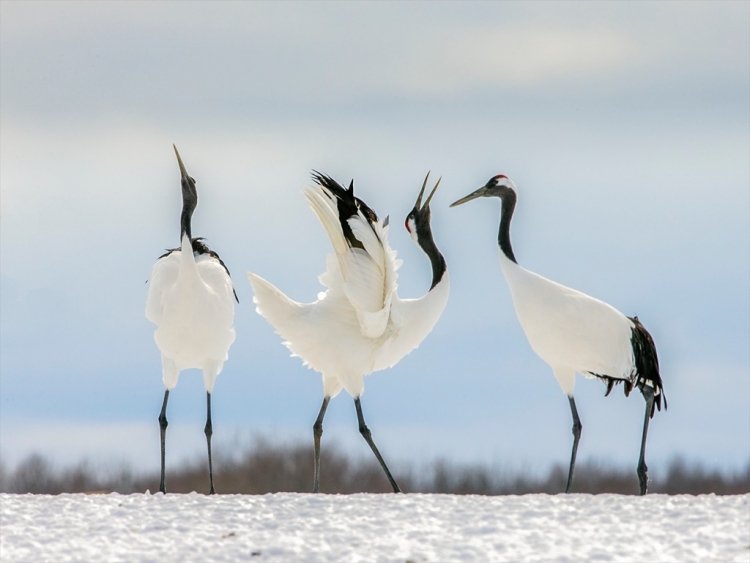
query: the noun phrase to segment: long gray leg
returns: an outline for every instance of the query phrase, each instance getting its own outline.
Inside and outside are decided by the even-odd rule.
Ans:
[[[402,492],[392,476],[373,440],[372,441],[371,432],[365,423],[359,397],[354,399],[358,418],[360,432],[367,442],[381,465],[395,493]]]
[[[313,426],[314,436],[314,476],[313,493],[319,493],[320,462],[320,440],[323,433],[323,421],[330,398],[325,396],[318,416]]]
[[[647,493],[648,481],[648,469],[645,460],[645,448],[649,423],[653,410],[653,406],[655,398],[653,389],[645,384],[642,389],[643,396],[646,401],[646,406],[643,429],[639,462],[637,472],[639,478],[640,490],[640,495],[644,495]]]
[[[165,479],[165,440],[168,423],[166,416],[166,411],[169,394],[169,390],[165,390],[163,401],[163,403],[159,417],[161,445],[161,463],[160,484],[159,491],[166,494]]]
[[[211,407],[211,393],[207,391],[207,421],[204,430],[205,435],[206,435],[208,452],[209,474],[209,478],[210,488],[209,493],[210,495],[215,494],[214,484],[213,483],[212,460],[211,444],[212,432]]]
[[[573,420],[572,432],[574,436],[574,441],[572,449],[568,478],[565,492],[569,494],[571,486],[574,470],[577,453],[582,427],[573,396],[568,396]]]

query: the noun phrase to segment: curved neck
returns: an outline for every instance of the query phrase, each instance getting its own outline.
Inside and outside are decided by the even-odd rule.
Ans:
[[[509,191],[502,194],[501,198],[502,202],[502,207],[498,238],[498,243],[504,255],[513,262],[517,263],[512,247],[510,237],[510,226],[517,199],[516,193]]]
[[[424,227],[418,229],[418,235],[417,239],[420,247],[430,259],[433,275],[430,290],[432,290],[443,278],[447,270],[447,266],[444,258],[438,249],[434,241],[429,223]]]

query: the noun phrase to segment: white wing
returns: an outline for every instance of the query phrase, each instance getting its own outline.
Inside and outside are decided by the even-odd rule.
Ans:
[[[302,358],[305,364],[319,372],[334,371],[335,366],[347,364],[345,356],[350,352],[356,355],[357,347],[352,341],[347,346],[346,341],[358,326],[357,318],[346,298],[340,290],[333,289],[322,295],[322,299],[312,303],[300,303],[291,299],[267,280],[248,272],[248,278],[253,288],[256,311],[272,325],[276,333],[284,339],[283,344],[296,356]],[[329,269],[327,273],[332,275],[331,281],[334,288],[337,283],[336,275],[331,273],[330,267],[338,268],[334,259],[329,255]]]
[[[503,264],[505,273],[510,286],[518,318],[534,351],[553,368],[569,368],[585,375],[589,373],[624,379],[629,378],[633,367],[632,351],[629,346],[632,322],[615,308],[602,301],[528,271],[515,264]]]
[[[228,351],[236,336],[233,326],[234,308],[234,292],[229,274],[217,259],[209,254],[194,254],[188,238],[184,235],[181,249],[174,251],[159,259],[152,270],[146,308],[146,317],[157,325],[154,337],[163,357],[163,379],[168,390],[175,387],[180,370],[191,368],[203,369],[205,389],[211,393],[215,380],[228,356]]]
[[[393,298],[391,319],[392,335],[385,341],[377,352],[374,370],[382,370],[393,366],[405,356],[417,348],[432,330],[440,318],[447,303],[450,289],[450,282],[447,270],[442,280],[424,296],[416,299],[401,299],[397,297]]]
[[[254,296],[253,300],[256,305],[256,311],[268,321],[279,335],[289,341],[295,340],[301,323],[306,315],[306,306],[289,298],[272,284],[266,280],[248,271],[248,278],[254,291]]]
[[[146,307],[146,315],[147,319],[157,325],[161,325],[164,311],[164,299],[168,292],[174,287],[177,282],[180,269],[181,251],[176,250],[158,260],[152,269],[149,279],[149,289]],[[196,268],[201,280],[219,297],[216,301],[218,307],[217,314],[221,319],[220,324],[232,325],[234,310],[234,292],[231,279],[222,265],[215,258],[208,254],[195,255]]]
[[[392,299],[397,287],[397,276],[396,271],[400,265],[400,261],[396,259],[396,253],[388,245],[388,229],[381,220],[371,225],[360,211],[357,216],[349,217],[348,222],[356,239],[362,243],[364,249],[349,247],[340,225],[335,198],[330,195],[321,186],[312,186],[304,191],[313,210],[323,225],[332,243],[343,281],[343,291],[354,309],[363,335],[369,338],[377,338],[385,332],[390,315]],[[325,285],[330,285],[322,280]]]
[[[217,315],[224,319],[220,322],[229,326],[233,323],[235,297],[233,285],[230,277],[226,270],[218,260],[209,254],[201,254],[195,256],[197,269],[200,277],[207,286],[217,294],[219,298],[216,303],[218,308]]]
[[[175,285],[178,276],[180,265],[180,253],[176,251],[169,254],[159,259],[153,267],[148,279],[149,285],[146,308],[146,316],[148,320],[157,325],[161,325],[163,314],[165,293]]]

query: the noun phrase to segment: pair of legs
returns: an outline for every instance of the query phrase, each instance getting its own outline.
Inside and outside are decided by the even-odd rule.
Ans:
[[[359,397],[354,399],[357,414],[360,432],[369,445],[384,471],[392,487],[394,492],[402,492],[391,474],[372,438],[371,432],[365,423]],[[314,476],[313,493],[319,492],[320,460],[320,441],[323,431],[323,421],[330,397],[325,396],[319,414],[313,426],[314,436]]]
[[[655,397],[653,388],[644,385],[642,389],[642,393],[646,403],[646,407],[643,428],[640,455],[637,471],[640,487],[640,494],[645,495],[647,491],[648,479],[648,470],[645,461],[645,448],[649,423],[653,409]],[[565,493],[570,492],[577,452],[579,442],[582,428],[573,396],[569,397],[570,406],[573,419],[573,426],[572,430],[574,438],[567,483]]]
[[[165,440],[168,423],[166,416],[166,411],[169,394],[169,390],[165,390],[162,408],[158,419],[160,424],[161,450],[161,459],[160,492],[166,493],[165,480]],[[211,440],[212,434],[211,409],[211,393],[207,391],[207,421],[204,430],[206,436],[208,452],[209,474],[209,483],[210,487],[209,494],[215,494],[213,481],[212,466]]]

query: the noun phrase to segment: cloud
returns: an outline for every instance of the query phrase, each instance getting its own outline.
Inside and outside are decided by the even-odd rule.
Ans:
[[[411,95],[422,96],[461,95],[482,90],[496,91],[535,88],[552,85],[562,80],[571,80],[588,83],[620,71],[625,64],[635,65],[639,52],[637,45],[624,34],[597,28],[587,29],[545,26],[522,27],[495,26],[456,30],[447,33],[434,55],[428,57],[426,53],[420,53],[400,69],[404,81],[399,81]]]
[[[392,5],[316,3],[294,5],[258,3],[181,4],[163,3],[82,3],[45,4],[42,11],[16,3],[3,4],[2,95],[4,114],[20,109],[28,114],[69,113],[90,118],[102,114],[140,113],[159,120],[185,116],[255,114],[309,114],[325,106],[341,111],[341,104],[472,100],[509,95],[554,100],[561,96],[605,92],[610,99],[648,92],[659,84],[671,84],[684,93],[696,89],[720,94],[747,82],[747,30],[736,25],[747,10],[721,6],[713,10],[642,5],[639,11],[619,2],[599,5],[553,4],[543,11],[513,3],[411,4],[396,10]]]

